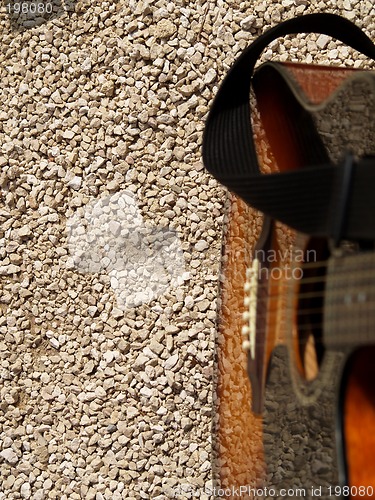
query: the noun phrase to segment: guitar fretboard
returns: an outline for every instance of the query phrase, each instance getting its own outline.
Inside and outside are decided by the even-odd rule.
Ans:
[[[366,253],[335,258],[331,258],[327,270],[324,309],[324,342],[328,345],[337,345],[341,346],[350,345],[354,346],[375,343],[375,253]]]

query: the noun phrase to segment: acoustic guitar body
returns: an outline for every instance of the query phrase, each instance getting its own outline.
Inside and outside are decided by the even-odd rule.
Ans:
[[[261,285],[269,292],[263,296],[258,291],[258,312],[257,330],[258,354],[265,366],[263,407],[258,407],[263,416],[263,441],[266,479],[263,483],[264,490],[268,484],[271,499],[298,496],[305,498],[373,498],[375,494],[375,424],[374,347],[370,344],[365,347],[356,344],[355,334],[349,343],[338,327],[335,335],[325,334],[336,321],[328,316],[337,314],[326,301],[347,303],[348,310],[352,308],[357,319],[361,291],[353,282],[362,280],[362,270],[352,278],[354,256],[326,258],[327,251],[321,241],[311,241],[306,249],[293,247],[295,262],[278,261],[258,270]],[[340,258],[344,261],[342,269],[330,279],[330,266],[340,267]],[[363,265],[358,266],[358,259],[354,266],[368,272],[367,268],[373,258],[371,254]],[[339,306],[339,312],[351,326],[351,314]],[[268,255],[280,254],[280,246],[268,249]],[[259,302],[259,298],[267,303],[267,323],[263,318],[265,308]],[[249,361],[250,378],[254,368]],[[306,269],[301,261],[303,255],[306,262]],[[263,279],[262,273],[268,277],[268,284]],[[328,262],[324,266],[315,262]]]
[[[242,498],[303,498],[314,499],[375,498],[375,323],[375,254],[372,245],[361,242],[332,242],[299,234],[280,224],[263,217],[231,193],[228,197],[221,278],[216,384],[216,417],[214,433],[216,491],[232,491],[233,499],[240,490]],[[353,70],[292,64],[265,67],[254,79],[256,105],[252,120],[259,162],[264,173],[301,168],[324,160],[324,151],[328,151],[330,160],[339,161],[344,141],[355,155],[375,154],[374,99]],[[316,111],[313,124],[325,141],[321,151],[308,151],[310,112]],[[288,70],[292,90],[286,89],[279,74]],[[305,98],[305,114],[296,104]],[[348,78],[354,80],[342,90],[341,83]],[[246,355],[241,348],[243,339]]]
[[[270,366],[270,376],[267,384],[264,415],[264,444],[267,475],[276,492],[282,488],[286,491],[291,490],[288,496],[302,496],[306,498],[374,498],[375,481],[374,474],[374,388],[369,393],[365,385],[356,385],[355,389],[345,384],[344,371],[347,367],[349,378],[358,381],[358,377],[365,375],[365,384],[374,378],[373,367],[369,364],[358,371],[347,366],[348,354],[344,352],[328,352],[317,380],[308,384],[293,381],[290,374],[290,358],[285,346],[279,346],[274,350]],[[356,355],[358,363],[362,363],[362,359],[365,355],[363,351]]]

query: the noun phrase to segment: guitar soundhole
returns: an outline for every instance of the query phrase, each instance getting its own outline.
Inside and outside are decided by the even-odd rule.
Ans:
[[[297,364],[303,377],[307,380],[311,380],[316,378],[325,353],[322,331],[323,327],[323,306],[325,286],[326,264],[329,254],[327,242],[323,239],[313,238],[309,242],[305,250],[305,255],[311,257],[302,266],[303,273],[299,288],[296,325],[297,337],[296,346],[298,359]],[[312,254],[314,257],[314,261],[310,261]]]

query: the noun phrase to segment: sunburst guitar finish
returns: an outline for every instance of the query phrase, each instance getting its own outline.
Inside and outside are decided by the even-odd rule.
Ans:
[[[217,416],[214,429],[215,469],[216,488],[246,498],[375,498],[375,255],[372,245],[355,242],[342,242],[334,247],[331,242],[302,235],[257,213],[235,196],[228,194],[223,246],[217,352],[216,391]],[[299,100],[304,99],[331,159],[338,162],[343,149],[350,148],[354,155],[375,154],[374,100],[366,90],[366,79],[357,78],[358,72],[353,70],[292,64],[284,64],[279,67],[265,67],[254,80],[256,106],[252,119],[259,161],[264,173],[303,168],[308,159],[301,136],[293,130],[293,100],[278,81],[278,73],[287,71]]]

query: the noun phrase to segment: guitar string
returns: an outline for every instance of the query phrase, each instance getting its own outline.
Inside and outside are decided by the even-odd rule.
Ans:
[[[303,273],[301,278],[285,278],[285,273],[280,272],[280,277],[258,283],[256,288],[257,292],[266,290],[270,291],[265,298],[260,300],[267,300],[277,298],[285,302],[288,295],[293,300],[320,298],[327,296],[327,290],[309,291],[302,292],[296,289],[306,285],[325,285],[330,280],[338,280],[329,291],[329,296],[334,299],[343,298],[343,304],[335,304],[335,311],[339,314],[343,312],[351,315],[350,306],[354,306],[360,314],[359,307],[370,306],[375,303],[366,299],[366,293],[375,290],[375,284],[369,283],[350,285],[350,291],[342,291],[349,280],[355,278],[359,279],[365,277],[369,280],[375,276],[375,270],[369,270],[363,269],[364,264],[373,264],[374,255],[370,253],[347,255],[343,257],[346,261],[350,259],[362,259],[358,262],[350,262],[351,267],[342,270],[334,269],[330,275],[304,277],[304,271],[313,270],[327,272],[330,260],[302,263],[299,267],[296,261],[289,263],[289,270],[299,270]],[[285,306],[256,316],[260,320],[266,320],[267,324],[275,318],[279,319],[284,325],[286,321],[284,316],[291,311],[296,311],[295,317],[300,318],[323,314],[324,308],[301,307]],[[297,326],[300,332],[309,331],[313,329],[322,329],[333,324],[338,325],[337,320],[327,318],[324,322],[312,323]],[[350,321],[345,315],[342,319],[347,327],[357,326],[364,321],[368,322],[369,318],[365,317],[360,321]],[[263,268],[258,271],[259,276],[273,272],[275,267]],[[335,339],[340,342],[341,336],[335,335]],[[355,294],[360,300],[353,300]],[[356,269],[360,264],[362,269]],[[347,335],[342,338],[347,341]],[[338,261],[339,266],[343,261]],[[244,291],[244,296],[248,295]]]
[[[371,251],[355,252],[349,252],[335,257],[331,255],[327,259],[315,261],[315,260],[305,262],[303,258],[297,259],[296,255],[293,260],[293,251],[287,250],[283,252],[279,250],[272,249],[268,251],[272,253],[273,258],[263,259],[270,264],[278,264],[285,261],[285,256],[290,256],[289,262],[293,262],[296,264],[300,264],[305,268],[310,269],[314,269],[318,267],[324,267],[332,261],[339,263],[345,261],[356,261],[359,263],[369,260],[375,263],[375,252]],[[252,256],[252,260],[256,258],[260,261],[262,260],[256,256],[264,256],[269,252],[266,250],[256,250]],[[307,253],[312,251],[316,254],[315,249],[310,249],[305,252]],[[279,255],[279,260],[274,256]],[[230,254],[228,251],[228,257]]]
[[[321,308],[317,307],[318,308],[314,308],[297,310],[295,316],[297,317],[301,317],[311,315],[323,314],[325,308]],[[256,316],[260,319],[263,319],[269,315],[270,314],[274,314],[275,316],[280,313],[280,309],[269,309],[268,313],[266,314]],[[282,309],[282,311],[288,312],[290,311],[294,311],[295,309],[291,307],[287,307]],[[373,301],[369,303],[370,306],[375,305],[375,301]],[[375,318],[375,312],[374,310],[374,315],[371,310],[371,317],[372,315],[373,314]],[[336,311],[340,313],[343,311],[338,311],[337,311],[336,307],[335,309],[335,313]],[[352,311],[348,311],[348,313],[352,314]],[[344,318],[346,322],[347,322],[347,318]],[[359,311],[362,313],[365,311]],[[360,304],[363,305],[365,304]]]
[[[271,308],[264,314],[257,315],[257,319],[261,321],[266,321],[268,330],[269,324],[272,320],[279,319],[283,328],[286,321],[285,315],[291,311],[295,311],[295,317],[300,319],[309,315],[314,316],[323,314],[324,308],[320,307],[313,308],[307,307],[298,309],[292,306],[287,306]],[[298,325],[297,329],[300,333],[307,332],[312,333],[312,329],[319,329],[328,328],[332,325],[342,329],[340,322],[344,322],[346,329],[351,331],[347,333],[352,335],[352,329],[354,326],[358,328],[363,323],[368,327],[370,318],[366,315],[351,321],[345,315],[338,319],[336,318],[326,319],[322,322],[308,322],[308,324]],[[328,293],[325,291],[294,293],[290,298],[290,288],[297,282],[299,285],[303,279],[287,284],[283,283],[283,291],[276,293],[270,293],[266,297],[258,299],[264,303],[269,300],[276,297],[286,303],[289,294],[289,299],[323,298]],[[364,306],[369,307],[375,304],[374,300],[356,301],[351,301],[345,304],[335,304],[335,312],[338,314],[344,311],[348,314],[354,314],[348,307],[353,306],[357,309],[361,307],[363,308],[356,313],[363,313]],[[330,297],[336,298],[345,296],[351,299],[354,293],[358,291],[363,295],[365,286],[361,285],[350,287],[350,293],[343,294],[342,287],[330,290]],[[335,334],[334,338],[337,343],[347,343],[353,345],[353,339],[348,339],[348,335],[339,334]],[[269,282],[259,286],[258,288],[280,288],[276,282],[271,284]],[[319,278],[306,279],[304,283],[317,283],[326,281]],[[371,335],[362,335],[359,336],[361,340],[365,339],[367,341],[371,340]],[[295,340],[298,344],[305,344],[304,340]],[[256,346],[263,343],[256,342]],[[364,273],[369,274],[365,271],[360,274]],[[371,285],[370,292],[373,286]]]
[[[343,277],[348,278],[358,277],[359,278],[368,276],[369,277],[375,277],[375,266],[374,264],[374,268],[366,269],[354,269],[333,270],[327,269],[331,272],[331,276],[323,275],[325,276],[315,276],[306,278],[300,277],[302,278],[293,277],[288,279],[287,272],[288,270],[292,272],[296,270],[301,271],[303,277],[304,266],[300,267],[291,267],[286,265],[282,266],[284,267],[278,266],[274,268],[269,268],[263,267],[258,270],[258,276],[262,277],[262,274],[270,274],[271,276],[275,269],[279,270],[280,276],[277,278],[272,278],[276,281],[282,279],[289,281],[292,279],[296,282],[301,283],[317,283],[325,281],[329,278],[333,280],[337,278],[339,279]],[[262,287],[262,284],[258,285]],[[284,276],[283,273],[283,269],[284,271]],[[372,274],[371,271],[374,271]]]
[[[364,315],[351,321],[347,317],[343,316],[339,318],[328,318],[321,322],[303,324],[296,325],[297,331],[301,333],[306,332],[312,333],[313,329],[318,329],[322,330],[334,326],[343,330],[343,325],[348,332],[347,334],[338,333],[334,337],[334,342],[330,344],[338,343],[342,344],[355,345],[356,341],[365,340],[367,343],[371,340],[372,334],[357,334],[353,340],[353,327],[361,328],[362,323],[364,327],[369,327],[369,322],[375,309],[371,309],[371,317]],[[265,331],[268,331],[271,327],[270,323],[276,319],[279,320],[278,326],[284,329],[290,318],[287,313],[291,311],[295,311],[297,316],[303,316],[309,314],[323,314],[323,308],[307,308],[296,311],[296,309],[292,307],[288,307],[284,305],[281,309],[277,307],[269,309],[263,314],[257,314],[257,319],[266,323],[266,327]],[[295,343],[303,345],[306,341],[297,337],[293,339]],[[240,322],[240,326],[246,326],[247,320],[244,319]],[[255,345],[264,345],[266,342],[260,342],[256,340]],[[375,305],[375,301],[372,301],[365,304],[371,306]],[[286,302],[286,297],[283,295],[282,301]],[[261,302],[265,303],[265,299],[261,299]],[[337,310],[338,314],[342,311]],[[247,312],[246,308],[243,312]],[[356,343],[361,345],[361,342]]]
[[[324,307],[314,307],[297,309],[291,306],[280,307],[270,308],[263,314],[258,313],[257,318],[262,319],[266,318],[270,315],[279,316],[281,312],[289,313],[295,311],[295,317],[301,317],[311,315],[324,314]],[[355,323],[364,319],[368,320],[370,318],[375,317],[375,308],[370,310],[369,307],[375,306],[375,299],[366,303],[352,303],[357,310],[358,308],[357,315],[360,314],[363,316],[360,318],[354,318],[351,323]],[[342,313],[344,309],[338,309],[335,305],[334,310],[335,313]],[[345,323],[348,323],[348,317],[342,316],[339,321],[345,321]],[[353,311],[347,308],[345,312],[353,316]],[[246,314],[247,310],[246,306],[243,312]],[[337,318],[331,320],[337,322]],[[328,321],[327,317],[324,321]],[[365,315],[366,311],[368,314]]]
[[[343,285],[337,287],[329,290],[329,296],[336,299],[338,298],[342,298],[344,304],[352,303],[353,293],[350,291],[359,292],[357,294],[358,302],[363,303],[367,303],[366,292],[370,293],[375,291],[375,282],[374,284],[363,286],[365,285],[358,285],[350,287],[349,291],[343,292]],[[319,291],[299,292],[294,294],[293,298],[299,299],[320,298],[326,297],[328,293],[327,290],[317,290]],[[281,296],[285,292],[281,292],[271,293],[267,294],[267,298],[273,299]],[[257,288],[257,292],[258,290],[265,291],[270,287],[264,286]],[[247,296],[248,292],[244,292],[244,296]],[[276,284],[271,287],[276,289]],[[289,285],[290,288],[293,285]]]
[[[336,325],[342,329],[344,327],[349,329],[352,331],[353,326],[361,326],[361,323],[369,323],[370,318],[366,316],[362,316],[354,321],[348,321],[347,318],[342,317],[340,318],[328,318],[321,322],[310,323],[302,325],[298,325],[298,329],[305,330],[316,328],[321,328],[326,327],[332,325]],[[280,315],[278,311],[273,311],[266,315],[261,316],[257,316],[257,320],[261,320],[265,319],[269,322],[276,317],[280,319]],[[286,319],[281,317],[281,322],[285,323]],[[246,324],[246,320],[243,320],[243,323]],[[360,336],[365,334],[359,334]],[[342,323],[344,325],[339,325]],[[358,332],[356,335],[358,336]],[[375,342],[375,335],[374,340]],[[373,336],[373,334],[370,335]]]
[[[351,322],[346,321],[343,319],[340,321],[345,323],[345,329],[349,332],[346,334],[340,333],[333,336],[322,335],[322,343],[326,345],[335,345],[335,344],[356,346],[374,344],[375,346],[375,338],[373,338],[373,334],[359,334],[357,333],[353,339],[353,327],[361,328],[361,323],[366,324],[363,326],[368,326],[368,318],[361,318],[363,319]],[[323,327],[327,327],[334,326],[342,330],[342,325],[338,325],[338,320],[327,320],[323,323],[319,322],[306,324],[307,325],[296,325],[296,329],[298,333],[308,332],[311,336],[314,330],[318,329],[323,331]],[[306,345],[306,339],[301,339],[298,335],[293,335],[293,342],[299,345]],[[280,318],[280,314],[275,314],[280,320],[278,326],[284,329],[286,325],[287,321],[285,317]],[[269,314],[266,318],[266,328],[264,329],[265,333],[269,331],[271,320]],[[268,341],[260,341],[256,338],[255,345],[265,345]],[[246,325],[246,321],[242,321],[240,326]],[[284,330],[284,331],[284,336],[291,336]]]
[[[341,336],[324,337],[317,341],[310,328],[302,329],[298,328],[298,332],[309,332],[309,337],[313,335],[316,344],[330,347],[331,346],[338,346],[347,347],[345,346],[359,347],[369,345],[375,345],[375,340],[370,338],[350,339],[346,336],[347,337]],[[293,334],[291,338],[293,345],[301,345],[303,346],[307,344],[308,339],[303,339],[299,338],[298,334],[296,335]],[[268,344],[268,340],[262,340],[256,339],[254,343],[255,346],[264,346]],[[287,343],[291,333],[286,332],[282,337],[282,343]],[[245,337],[243,334],[242,336],[244,339]]]
[[[341,313],[345,312],[349,315],[368,312],[368,308],[375,305],[375,300],[361,300],[361,296],[357,301],[350,300],[341,304],[329,304],[325,307],[333,307],[335,313]],[[273,312],[278,315],[280,311],[291,312],[296,311],[296,316],[302,316],[310,314],[314,314],[323,313],[325,309],[324,306],[320,307],[295,307],[292,305],[281,307],[275,307],[275,310],[269,309],[265,314],[257,316],[261,319],[268,316],[269,312]],[[319,298],[323,298],[325,294],[320,292],[310,292],[312,293],[297,294],[289,298],[289,300],[297,298],[300,299]],[[270,299],[278,299],[286,301],[286,296],[283,294],[273,294],[259,299],[258,304],[261,300],[264,303]],[[336,297],[341,296],[342,292],[337,290],[338,293],[332,295],[330,291],[330,296],[336,295]],[[371,314],[375,316],[375,307]],[[244,312],[248,311],[247,310],[246,306],[244,306]],[[353,311],[354,308],[358,310]]]
[[[344,261],[358,259],[357,263],[361,264],[367,260],[371,260],[375,265],[375,253],[365,253],[361,254],[349,254],[339,258],[333,262],[340,263]],[[296,264],[300,263],[302,268],[311,269],[315,269],[321,267],[326,267],[332,261],[332,257],[325,260],[312,262],[305,262],[296,260],[294,261],[291,260],[290,262],[294,262]],[[279,262],[273,260],[268,262],[272,264]]]
[[[317,276],[319,277],[297,279],[297,278],[288,279],[288,278],[283,279],[281,278],[269,280],[264,283],[258,283],[256,287],[256,292],[271,291],[267,295],[268,298],[273,298],[278,297],[283,293],[285,293],[285,289],[292,288],[300,288],[304,285],[318,284],[325,285],[329,279],[336,279],[325,276]],[[334,285],[329,291],[329,295],[335,298],[338,296],[344,299],[353,295],[351,292],[359,292],[358,295],[362,295],[367,292],[370,293],[375,290],[375,283],[351,284],[349,291],[343,292],[343,287],[348,284],[344,282],[334,283]],[[325,290],[310,291],[294,293],[294,298],[298,299],[317,298],[323,297],[327,295],[327,291]],[[369,281],[375,278],[375,271],[370,273],[369,271],[364,270],[364,271],[353,273],[357,278],[364,277],[368,278]],[[346,277],[351,276],[347,272],[343,272],[342,275]],[[249,292],[244,292],[245,297]],[[286,289],[287,294],[291,292]],[[276,288],[276,292],[272,291]],[[280,288],[282,289],[280,293]]]
[[[307,332],[311,333],[315,329],[323,330],[324,326],[327,330],[331,325],[342,330],[344,326],[347,331],[348,329],[348,334],[334,334],[334,340],[331,344],[337,343],[355,345],[356,341],[364,340],[367,342],[371,340],[372,334],[359,334],[357,333],[354,339],[352,333],[354,327],[361,328],[362,325],[368,327],[370,318],[365,315],[350,321],[344,316],[337,318],[326,319],[322,322],[318,322],[305,324],[296,326],[298,332],[302,333]],[[284,307],[281,311],[280,308],[270,309],[264,314],[257,315],[257,320],[265,320],[266,324],[266,332],[270,327],[270,323],[277,318],[279,322],[278,326],[283,328],[287,322],[286,313],[296,309]],[[323,310],[322,308],[314,308],[309,310],[307,309],[296,312],[297,316],[314,313],[315,314],[319,313],[322,314]],[[299,344],[305,344],[307,341],[295,339],[293,340]],[[265,343],[263,342],[256,341],[256,345],[262,345]],[[246,325],[246,321],[245,319],[241,322],[242,326]],[[374,305],[375,301],[371,301],[368,305]],[[359,344],[362,342],[356,342]]]

